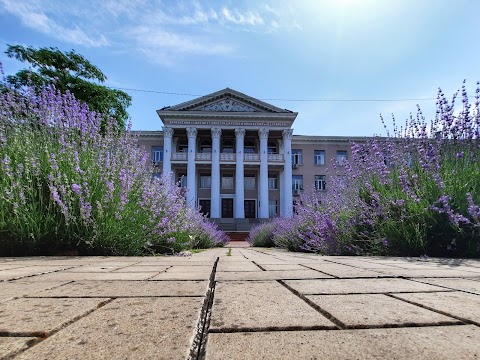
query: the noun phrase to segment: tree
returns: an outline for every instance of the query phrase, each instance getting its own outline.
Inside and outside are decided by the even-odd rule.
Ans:
[[[19,45],[8,45],[7,56],[31,65],[32,69],[22,69],[14,75],[7,76],[7,82],[17,87],[32,85],[38,90],[47,85],[54,83],[56,88],[63,93],[69,91],[79,100],[88,104],[90,110],[98,112],[116,119],[120,128],[124,129],[128,114],[126,110],[131,104],[131,98],[127,93],[101,85],[107,79],[100,69],[91,63],[81,55],[73,50],[69,52],[62,52],[56,48],[40,48],[26,47]]]

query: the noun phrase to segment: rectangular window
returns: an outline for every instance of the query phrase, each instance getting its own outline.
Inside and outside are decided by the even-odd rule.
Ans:
[[[324,175],[315,175],[315,189],[318,190],[325,191],[326,189],[326,176]]]
[[[177,182],[178,186],[183,187],[181,188],[186,188],[187,186],[187,174],[185,173],[182,173],[178,174]]]
[[[323,150],[314,150],[314,164],[317,165],[325,165],[325,151]]]
[[[269,200],[269,217],[274,217],[278,216],[278,201],[276,200]]]
[[[343,165],[347,162],[348,158],[347,151],[343,150],[337,150],[336,155],[336,160],[339,165]]]
[[[301,149],[292,149],[292,165],[302,165],[303,163],[303,154]]]
[[[278,189],[278,182],[277,175],[273,174],[269,174],[268,177],[268,188],[271,189]]]
[[[244,189],[247,190],[253,190],[256,188],[255,185],[255,175],[245,175],[244,180]]]
[[[153,146],[152,149],[152,162],[156,163],[163,162],[163,146]]]
[[[222,177],[221,188],[224,189],[234,189],[234,179],[233,174],[224,174]]]
[[[294,193],[303,190],[303,175],[293,175],[292,178],[292,188],[294,192]]]
[[[209,174],[200,174],[200,188],[211,188],[211,175]]]

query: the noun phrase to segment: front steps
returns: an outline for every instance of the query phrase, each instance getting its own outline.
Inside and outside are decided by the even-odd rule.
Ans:
[[[253,226],[257,225],[262,222],[269,220],[265,219],[245,219],[223,218],[213,218],[209,219],[217,224],[219,229],[227,233],[232,232],[243,232],[248,233]]]
[[[227,236],[229,236],[231,242],[234,241],[240,241],[245,242],[247,238],[249,233],[247,232],[226,232]]]

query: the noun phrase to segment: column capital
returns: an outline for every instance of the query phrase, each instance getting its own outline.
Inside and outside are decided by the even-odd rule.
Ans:
[[[174,129],[170,127],[162,127],[163,134],[164,138],[167,137],[172,138],[174,131]]]
[[[188,137],[189,138],[196,138],[197,134],[197,129],[193,127],[187,127],[186,129]]]
[[[258,131],[260,139],[268,139],[269,129],[265,128],[262,128]]]
[[[221,136],[222,130],[219,128],[212,128],[211,130],[212,138],[220,138]]]
[[[235,130],[235,134],[237,138],[244,138],[245,134],[245,129],[243,128],[236,128]]]
[[[293,129],[286,129],[282,131],[283,139],[286,140],[291,140],[292,138],[293,133]]]

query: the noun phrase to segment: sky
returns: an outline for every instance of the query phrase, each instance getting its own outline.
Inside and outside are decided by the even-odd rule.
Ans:
[[[4,55],[7,44],[40,47],[56,47],[63,51],[75,50],[101,69],[108,78],[104,85],[123,89],[132,96],[132,105],[128,110],[134,130],[160,130],[162,125],[156,113],[156,109],[181,103],[228,87],[277,106],[299,113],[293,126],[295,135],[355,136],[386,135],[379,114],[383,115],[391,130],[391,113],[395,115],[397,124],[404,124],[410,113],[416,114],[418,103],[428,121],[435,116],[435,100],[439,86],[449,98],[459,89],[465,78],[472,101],[480,68],[480,1],[472,0],[235,0],[228,1],[163,0],[0,0],[0,58],[6,74],[12,74],[27,66]]]

